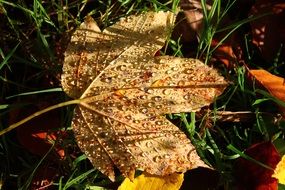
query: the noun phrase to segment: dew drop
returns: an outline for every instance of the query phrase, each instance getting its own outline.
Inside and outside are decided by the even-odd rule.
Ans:
[[[125,133],[129,135],[131,134],[131,131],[130,130],[126,130],[126,132]]]
[[[154,162],[158,163],[161,159],[159,156],[155,156],[153,159]]]
[[[144,127],[148,127],[148,124],[147,123],[143,123],[142,126]]]
[[[123,81],[124,82],[126,83],[130,81],[130,79],[128,78],[124,78]]]
[[[185,69],[184,72],[185,74],[189,74],[193,73],[193,69]]]
[[[130,120],[133,118],[129,115],[124,117],[127,119]]]
[[[173,136],[169,133],[166,133],[165,136],[167,138],[171,138]]]
[[[155,103],[154,102],[150,102],[146,105],[151,108],[154,107]]]
[[[141,155],[141,157],[147,157],[146,153],[144,152],[142,152]]]
[[[156,109],[161,109],[162,107],[162,105],[158,105],[157,104]]]
[[[152,101],[153,100],[157,102],[162,100],[163,99],[159,96],[156,96],[152,97]]]
[[[158,153],[160,152],[158,148],[156,147],[154,147],[153,150]],[[161,158],[161,157],[160,156],[160,158]]]
[[[151,141],[147,141],[145,145],[146,147],[150,148],[152,146],[152,142]]]
[[[147,65],[145,66],[144,67],[145,70],[150,70],[151,68],[151,66],[149,65]],[[146,61],[146,59],[142,60],[145,61]]]
[[[179,78],[179,76],[180,75],[177,74],[173,75],[173,78]]]
[[[123,101],[128,101],[128,98],[124,96],[122,98]]]
[[[113,110],[109,108],[108,108],[104,110],[105,112],[109,113],[113,113]]]
[[[132,122],[137,124],[141,122],[138,120],[132,120],[134,121]]]
[[[155,124],[158,125],[162,125],[162,121],[156,121]]]
[[[126,68],[126,65],[119,65],[119,67],[118,65],[116,69],[119,71],[123,71],[126,70],[127,66]]]
[[[70,81],[70,83],[73,87],[75,84],[75,80],[71,80],[73,81]]]
[[[165,95],[169,95],[170,94],[170,90],[169,89],[165,89],[161,92]]]
[[[183,97],[185,100],[189,100],[190,98],[191,97],[187,94],[188,95],[184,95]]]
[[[149,113],[145,115],[148,117],[152,117],[156,116],[152,113]]]
[[[148,109],[147,108],[143,108],[139,110],[141,111],[140,112],[144,114],[148,112]]]
[[[176,133],[174,135],[175,137],[179,137],[180,135]]]
[[[153,33],[153,30],[149,30],[148,32],[147,30],[147,34],[149,34]]]
[[[175,71],[179,70],[178,69],[177,67],[174,67],[170,70]]]
[[[159,64],[164,64],[165,62],[165,60],[164,59],[160,59],[159,62]]]
[[[117,107],[119,110],[126,111],[128,110],[128,108],[122,105],[118,105]]]
[[[170,70],[168,70],[164,73],[169,74],[173,72]]]
[[[147,96],[145,95],[141,95],[139,98],[143,100],[147,99]]]
[[[184,86],[186,82],[182,80],[181,79],[178,83],[178,86]]]
[[[146,89],[146,92],[150,94],[154,92],[154,90],[152,89]]]
[[[112,82],[112,78],[110,77],[106,77],[108,78],[102,78],[101,81],[107,83],[111,83]]]

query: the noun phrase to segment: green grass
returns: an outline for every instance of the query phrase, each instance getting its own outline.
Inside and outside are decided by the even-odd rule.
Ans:
[[[0,17],[1,21],[0,52],[1,59],[0,66],[1,93],[0,104],[1,130],[18,121],[21,115],[30,110],[35,105],[43,109],[49,106],[70,100],[60,88],[60,78],[63,55],[73,30],[83,21],[85,15],[91,15],[98,22],[100,27],[104,28],[110,25],[120,18],[132,14],[149,10],[176,10],[180,1],[159,1],[153,0],[143,1],[139,0],[99,1],[59,1],[48,1],[42,2],[38,0],[30,1],[17,0],[13,2],[0,0]],[[205,162],[213,166],[221,176],[218,186],[222,189],[230,189],[236,183],[233,174],[234,170],[233,166],[237,158],[242,157],[253,160],[242,152],[251,145],[261,141],[273,141],[280,152],[284,154],[285,136],[284,121],[273,122],[278,115],[278,110],[276,105],[285,106],[285,103],[277,99],[248,79],[245,67],[237,63],[234,68],[229,70],[222,65],[217,63],[222,73],[231,83],[225,91],[208,110],[202,110],[201,114],[189,113],[170,115],[169,118],[174,121],[179,121],[181,128],[184,129]],[[49,162],[48,158],[55,149],[56,144],[62,145],[68,154],[54,168],[58,171],[58,175],[51,187],[58,190],[71,189],[98,189],[102,187],[115,188],[119,183],[112,184],[108,179],[93,168],[84,154],[80,152],[72,135],[53,142],[53,146],[43,156],[35,155],[26,150],[17,138],[17,130],[13,130],[0,137],[0,177],[3,189],[30,189],[32,180],[40,166],[43,166]],[[245,19],[237,19],[231,25],[223,26],[223,20],[235,9],[236,1],[227,1],[215,0],[210,10],[206,10],[206,0],[201,0],[204,23],[203,29],[197,46],[196,57],[210,64],[217,47],[236,31],[240,30],[250,22],[260,17],[252,17]],[[230,122],[221,122],[217,119],[221,111],[248,111],[252,121]],[[57,130],[62,130],[72,134],[70,126],[73,106],[60,107],[60,123]],[[164,53],[169,52],[176,56],[185,56],[183,40],[179,39],[169,39]],[[253,59],[256,54],[249,36],[245,36],[244,41],[246,56],[248,66],[263,68]],[[271,66],[266,69],[277,75],[285,77],[281,70],[285,64],[280,61],[280,52],[276,52],[276,58]],[[222,34],[219,43],[214,47],[210,44],[216,36]],[[262,163],[252,160],[258,164],[268,168]],[[117,181],[121,182],[123,178],[119,176]],[[65,106],[61,104],[55,107]]]

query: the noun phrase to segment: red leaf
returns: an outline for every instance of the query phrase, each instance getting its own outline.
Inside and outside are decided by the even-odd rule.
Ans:
[[[66,136],[65,132],[57,130],[60,126],[60,112],[56,111],[51,111],[43,115],[39,116],[28,122],[16,129],[18,139],[21,145],[27,149],[32,153],[36,155],[43,156],[47,153],[52,146],[51,142],[56,140],[60,137]],[[17,113],[13,112],[13,117],[10,122],[14,123],[39,110],[34,108],[25,109],[25,113],[21,110]],[[61,159],[65,156],[64,149],[57,144],[55,147],[55,155],[52,155]],[[53,159],[54,161],[54,156]]]
[[[253,162],[243,158],[239,158],[236,163],[235,170],[236,180],[240,190],[250,189],[253,190],[278,190],[278,181],[271,177],[274,171],[263,167]],[[274,169],[280,160],[280,156],[275,147],[271,142],[264,142],[253,145],[245,151],[245,154],[266,165]]]

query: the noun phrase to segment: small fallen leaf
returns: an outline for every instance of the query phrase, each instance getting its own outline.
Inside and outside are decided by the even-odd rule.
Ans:
[[[233,43],[231,43],[231,39],[233,39],[232,36],[231,38],[224,43],[223,43],[217,47],[217,48],[214,52],[213,56],[218,60],[224,64],[227,68],[233,67],[233,66],[236,62],[237,59],[235,55],[232,47]],[[215,39],[213,39],[211,46],[214,47],[220,42]]]
[[[125,179],[118,189],[119,190],[179,190],[182,184],[184,175],[182,172],[182,174],[174,173],[169,175],[163,176],[158,176],[152,175],[145,173],[143,173],[132,181],[128,178]]]
[[[214,69],[207,66],[198,60],[166,56],[154,56],[159,49],[163,47],[165,41],[169,35],[173,26],[174,14],[169,12],[150,12],[142,14],[130,16],[119,21],[101,32],[93,18],[88,17],[75,32],[65,54],[65,62],[63,66],[62,83],[63,88],[70,97],[83,99],[75,111],[72,124],[79,146],[85,153],[95,167],[112,180],[115,178],[114,167],[118,168],[125,177],[133,178],[136,169],[163,176],[177,172],[183,172],[200,166],[208,167],[199,157],[187,136],[163,116],[163,114],[196,111],[202,107],[210,104],[217,96],[221,94],[227,85],[223,77]]]
[[[274,171],[274,174],[271,176],[273,177],[279,180],[278,181],[278,182],[285,185],[285,156],[284,154],[281,160],[277,165]]]

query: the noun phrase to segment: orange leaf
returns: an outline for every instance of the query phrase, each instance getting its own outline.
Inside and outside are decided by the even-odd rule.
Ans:
[[[250,70],[250,74],[260,83],[269,91],[271,95],[285,102],[285,79],[274,75],[265,70]]]
[[[181,187],[183,180],[184,174],[173,173],[173,174],[162,176],[151,175],[146,173],[143,173],[143,174],[137,177],[132,181],[128,178],[125,179],[118,189],[119,190],[168,190],[177,190]]]

